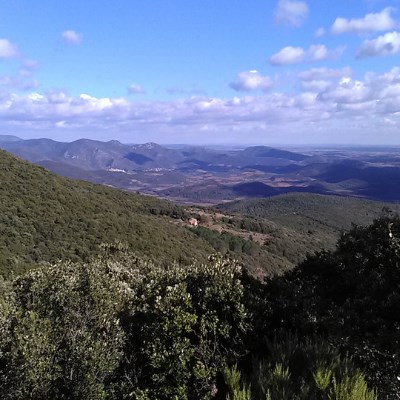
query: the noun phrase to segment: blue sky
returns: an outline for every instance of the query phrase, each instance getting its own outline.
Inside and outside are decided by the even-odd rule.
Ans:
[[[69,141],[82,137],[104,140],[117,139],[124,142],[142,142],[210,144],[400,144],[400,1],[370,0],[325,1],[317,0],[217,0],[150,0],[146,2],[127,0],[112,1],[3,0],[0,15],[0,134],[13,134],[24,138],[43,137]]]

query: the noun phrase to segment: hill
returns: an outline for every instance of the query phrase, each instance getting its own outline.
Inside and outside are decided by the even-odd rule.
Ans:
[[[0,142],[14,142],[24,140],[16,136],[12,135],[0,135]]]
[[[76,261],[85,261],[98,252],[100,244],[120,241],[128,245],[132,250],[150,257],[167,261],[177,260],[186,263],[195,258],[202,260],[215,251],[228,255],[244,263],[252,273],[258,276],[272,275],[291,268],[304,259],[306,254],[333,247],[341,231],[349,229],[352,223],[365,226],[381,214],[382,208],[388,206],[398,212],[399,206],[351,198],[295,193],[264,199],[238,201],[221,205],[218,210],[189,207],[185,209],[163,200],[60,177],[42,168],[23,161],[1,150],[0,155],[0,177],[2,184],[0,191],[0,273],[7,276],[12,272],[20,272],[35,264],[70,259]],[[199,219],[201,225],[196,229],[188,229],[187,219],[190,215]],[[105,171],[99,183],[107,182],[109,172]],[[66,169],[73,175],[74,169],[65,165]],[[154,182],[160,177],[156,175],[151,177]],[[125,179],[127,175],[121,172],[121,179]]]
[[[162,260],[177,260],[188,262],[194,258],[204,260],[213,250],[208,244],[188,230],[173,223],[178,218],[185,217],[183,209],[168,202],[132,193],[127,193],[107,187],[60,177],[43,168],[23,161],[3,151],[0,151],[0,273],[6,276],[13,272],[18,273],[37,263],[52,262],[59,260],[85,260],[98,251],[100,243],[109,243],[120,241],[127,244],[133,251]]]
[[[270,235],[265,244],[269,252],[285,258],[293,265],[303,260],[307,253],[333,248],[341,232],[349,230],[353,224],[363,226],[371,224],[373,220],[381,216],[384,210],[388,209],[398,213],[400,209],[400,205],[354,198],[305,193],[291,193],[268,198],[243,200],[223,204],[217,207],[223,213],[232,215],[227,220],[225,217],[225,223],[236,229],[246,230]]]
[[[197,216],[196,212],[153,197],[124,192],[108,187],[60,177],[41,167],[27,163],[3,151],[0,151],[0,177],[2,184],[0,191],[0,273],[7,277],[12,273],[19,273],[39,263],[50,263],[59,260],[87,261],[98,252],[101,244],[119,241],[129,246],[133,251],[161,261],[177,260],[186,263],[194,259],[203,260],[216,251],[228,255],[244,263],[252,273],[262,275],[272,275],[292,267],[297,257],[288,257],[279,248],[267,247],[261,237],[253,238],[258,233],[250,230],[244,234],[235,229],[227,222],[223,222],[224,229],[217,233],[214,226],[202,223],[198,229],[190,230],[186,221],[189,216]],[[229,215],[222,215],[224,221],[231,221]],[[274,241],[274,229],[271,235],[264,235]]]

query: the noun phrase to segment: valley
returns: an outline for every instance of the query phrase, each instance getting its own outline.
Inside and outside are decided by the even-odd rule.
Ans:
[[[89,181],[167,199],[182,205],[194,204],[208,206],[241,199],[260,198],[295,192],[335,195],[393,202],[400,201],[400,149],[387,147],[355,147],[321,148],[306,147],[279,149],[263,146],[253,146],[244,148],[180,146],[163,146],[153,143],[126,145],[115,140],[106,142],[83,139],[68,143],[44,139],[23,140],[12,136],[0,136],[0,147],[28,161],[41,165],[60,175]]]

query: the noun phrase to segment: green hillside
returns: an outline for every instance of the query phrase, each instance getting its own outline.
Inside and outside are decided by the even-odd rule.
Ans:
[[[208,244],[189,231],[172,223],[178,218],[185,217],[183,209],[168,202],[149,197],[124,192],[103,186],[62,178],[42,168],[23,161],[3,151],[0,151],[0,273],[7,277],[11,271],[18,274],[36,263],[51,262],[62,260],[85,261],[98,252],[100,243],[112,243],[118,240],[129,246],[132,250],[159,260],[188,262],[194,258],[204,260],[213,250]]]
[[[369,225],[377,218],[381,216],[384,211],[389,209],[398,213],[400,209],[398,204],[378,202],[354,198],[303,193],[292,193],[261,199],[242,200],[221,205],[218,207],[222,212],[234,215],[224,221],[234,227],[269,235],[270,239],[266,241],[266,246],[270,253],[286,258],[290,264],[294,265],[303,260],[307,253],[333,248],[341,232],[349,230],[354,225]]]

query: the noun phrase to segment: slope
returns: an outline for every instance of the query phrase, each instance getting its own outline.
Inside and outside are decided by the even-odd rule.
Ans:
[[[383,214],[383,209],[388,209],[398,213],[400,209],[399,205],[353,198],[304,193],[290,193],[269,198],[244,200],[228,203],[218,206],[221,212],[233,214],[229,219],[225,219],[225,223],[236,229],[246,230],[261,233],[270,237],[265,244],[269,252],[284,257],[294,265],[304,259],[307,253],[333,248],[341,232],[346,231],[351,228],[352,224],[361,225],[368,225]]]
[[[185,217],[184,210],[168,202],[149,197],[124,192],[107,187],[60,177],[42,168],[24,161],[4,151],[0,151],[0,274],[7,275],[20,272],[39,262],[53,262],[60,259],[85,260],[98,251],[100,243],[111,243],[118,240],[126,244],[136,252],[161,260],[179,260],[185,262],[195,258],[204,260],[207,255],[213,252],[212,248],[191,232],[172,223],[177,218]]]

